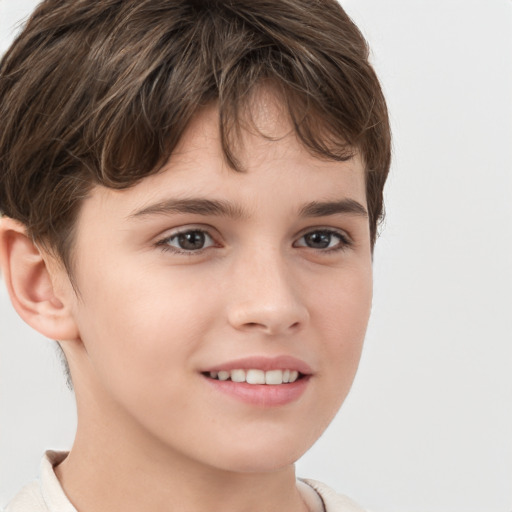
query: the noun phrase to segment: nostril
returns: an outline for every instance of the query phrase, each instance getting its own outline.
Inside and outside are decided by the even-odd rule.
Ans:
[[[257,330],[270,335],[289,333],[295,333],[301,330],[307,323],[309,316],[308,312],[305,306],[294,301],[281,301],[277,304],[273,303],[269,304],[261,300],[252,302],[238,303],[229,308],[228,317],[229,323],[238,330],[246,330],[246,332],[256,332]]]
[[[285,328],[285,324],[278,323],[274,324],[271,322],[266,323],[260,322],[246,322],[240,327],[247,329],[248,331],[255,330],[261,330],[269,334],[274,334],[286,330],[292,332],[300,330],[302,325],[300,321],[292,323],[288,328]]]

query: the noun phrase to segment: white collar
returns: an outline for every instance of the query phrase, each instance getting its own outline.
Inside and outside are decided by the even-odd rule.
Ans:
[[[41,478],[41,492],[46,505],[51,512],[77,512],[65,494],[59,481],[54,471],[54,467],[61,463],[67,456],[69,452],[55,451],[48,450],[45,454],[41,462],[40,472]],[[318,482],[307,480],[297,480],[297,486],[303,500],[310,512],[326,512],[324,502],[316,487],[318,487]]]

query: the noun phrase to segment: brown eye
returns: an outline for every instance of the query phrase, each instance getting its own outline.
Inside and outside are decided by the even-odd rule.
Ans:
[[[342,249],[350,245],[349,239],[341,233],[333,230],[315,230],[304,235],[293,245],[301,247],[306,247],[319,250],[325,249],[330,250]]]
[[[190,250],[198,250],[204,247],[206,238],[204,233],[199,231],[193,231],[177,235],[177,240],[178,244],[181,249]]]
[[[204,231],[200,230],[189,230],[170,236],[158,244],[164,246],[171,250],[174,250],[178,252],[192,252],[201,250],[214,245],[214,242],[210,235]]]
[[[332,233],[320,232],[316,232],[305,235],[304,238],[305,242],[308,247],[319,249],[323,249],[329,247],[333,238]]]

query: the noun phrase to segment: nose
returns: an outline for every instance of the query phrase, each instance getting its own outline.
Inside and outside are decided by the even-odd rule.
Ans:
[[[231,288],[233,292],[232,299],[228,309],[228,321],[237,330],[258,332],[268,335],[286,335],[297,332],[305,327],[309,320],[309,311],[300,294],[299,284],[294,280],[290,270],[282,259],[276,255],[276,251],[269,251],[269,256],[263,257],[260,251],[259,256],[243,259],[243,264],[239,264],[232,275]]]

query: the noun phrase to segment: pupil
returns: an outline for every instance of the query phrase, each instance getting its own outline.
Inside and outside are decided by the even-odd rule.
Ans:
[[[205,236],[203,232],[197,231],[185,233],[179,235],[178,241],[181,248],[190,250],[203,248],[205,241]]]
[[[331,235],[327,233],[316,232],[318,233],[312,233],[305,236],[306,241],[307,245],[313,248],[326,248],[329,246],[331,239]]]

